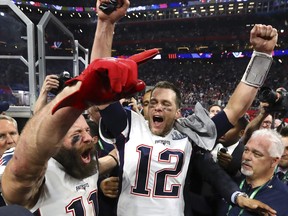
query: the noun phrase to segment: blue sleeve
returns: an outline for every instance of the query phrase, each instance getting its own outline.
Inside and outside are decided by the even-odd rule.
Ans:
[[[114,138],[118,137],[121,133],[127,126],[128,115],[132,113],[126,112],[123,108],[121,104],[117,102],[110,105],[106,108],[104,110],[100,110],[101,118],[102,116],[100,128],[103,135],[108,138]]]
[[[212,121],[215,123],[217,132],[217,139],[224,135],[227,131],[234,127],[229,121],[225,112],[223,110],[216,115],[213,118],[212,116]]]

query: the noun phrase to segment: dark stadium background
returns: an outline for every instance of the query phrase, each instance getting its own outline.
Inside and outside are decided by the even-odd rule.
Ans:
[[[279,39],[274,58],[274,62],[265,85],[274,89],[281,86],[288,88],[287,74],[288,36],[288,1],[278,0],[238,1],[212,1],[205,3],[207,1],[189,1],[131,0],[130,8],[135,8],[146,5],[145,9],[131,11],[117,24],[115,32],[112,55],[125,57],[152,48],[159,48],[161,57],[139,67],[139,78],[143,79],[148,86],[152,86],[159,80],[167,80],[173,82],[181,89],[183,100],[183,115],[192,113],[196,101],[200,101],[206,107],[214,103],[225,105],[230,95],[241,78],[249,59],[252,50],[249,43],[249,33],[255,23],[269,24],[279,30]],[[33,2],[16,0],[18,7],[37,25],[44,13],[48,10],[56,17],[73,33],[74,37],[83,46],[91,50],[97,19],[94,9],[96,1],[86,0],[40,0]],[[8,60],[0,64],[1,76],[6,78],[1,79],[1,85],[9,85],[13,91],[17,89],[29,91],[27,84],[27,73],[23,72],[22,66],[17,65],[12,61]],[[21,32],[21,28],[16,25],[11,25],[7,22],[1,22],[2,28],[12,32],[0,33],[0,41],[6,42],[5,46],[0,43],[0,55],[7,54],[26,53],[25,40],[19,38],[13,31]],[[47,29],[46,36],[47,55],[71,55],[71,44],[68,37],[52,26]],[[47,60],[46,70],[48,74],[72,70],[72,64],[55,61]],[[250,111],[252,115],[260,102],[256,99]],[[159,10],[154,8],[160,6]]]

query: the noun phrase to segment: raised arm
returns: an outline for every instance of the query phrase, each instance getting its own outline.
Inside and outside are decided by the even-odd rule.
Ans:
[[[253,132],[259,129],[262,123],[262,122],[269,114],[260,104],[260,111],[258,115],[249,123],[245,129],[245,131],[243,135],[242,139],[244,146],[247,143],[251,136]]]
[[[250,43],[252,44],[254,51],[251,59],[241,80],[231,97],[227,105],[224,110],[230,122],[234,125],[237,123],[238,119],[244,115],[247,110],[251,105],[257,93],[258,89],[264,82],[270,68],[272,61],[272,54],[278,38],[277,30],[269,25],[256,24],[253,28],[250,33]]]
[[[38,97],[35,104],[34,110],[34,114],[36,113],[44,107],[47,103],[47,99],[49,91],[50,91],[53,89],[57,89],[59,86],[58,76],[56,75],[47,75],[42,86]]]
[[[7,165],[2,178],[2,191],[7,203],[18,204],[28,208],[34,206],[37,201],[43,182],[48,160],[55,154],[57,153],[62,143],[61,141],[71,126],[84,110],[79,110],[72,107],[68,107],[61,109],[52,116],[52,109],[61,99],[77,89],[81,83],[79,83],[72,87],[66,88],[52,101],[36,113],[27,123],[21,134],[17,144],[14,155]]]
[[[17,148],[13,157],[6,167],[2,178],[3,194],[7,203],[18,204],[30,208],[34,206],[38,199],[42,187],[47,166],[48,160],[59,151],[63,138],[69,129],[82,113],[85,109],[94,104],[98,105],[108,103],[142,90],[144,86],[144,83],[140,89],[137,83],[137,65],[134,61],[122,59],[118,60],[112,59],[99,59],[90,64],[88,68],[79,76],[72,79],[66,82],[67,87],[56,96],[57,97],[38,111],[29,121],[24,128],[17,144]],[[108,16],[100,11],[98,11],[99,19],[91,59],[110,56],[111,50],[112,39],[115,23],[119,19],[125,14],[130,1],[124,1],[122,6]],[[115,165],[115,161],[110,157],[108,162]],[[105,167],[101,167],[101,170],[105,171]],[[101,4],[100,0],[97,5]]]
[[[96,8],[98,16],[97,27],[95,34],[93,45],[91,53],[91,61],[92,61],[97,58],[108,57],[112,56],[111,55],[113,36],[116,22],[122,18],[123,17],[124,17],[130,4],[129,0],[118,0],[118,5],[117,9],[110,14],[108,15],[99,9],[100,4],[103,3],[109,3],[109,0],[98,0],[96,4]]]

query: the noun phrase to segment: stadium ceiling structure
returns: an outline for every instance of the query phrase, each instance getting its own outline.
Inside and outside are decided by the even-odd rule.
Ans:
[[[67,0],[69,1],[65,0],[36,0],[37,2],[44,3],[59,5],[64,6],[75,6],[90,7],[94,7],[95,5],[96,0]]]
[[[36,2],[45,3],[62,6],[74,6],[91,7],[95,7],[96,0],[35,0]],[[150,0],[150,2],[146,0],[147,1],[141,0],[132,0],[134,1],[130,1],[130,5],[134,5],[132,6],[145,4],[157,4],[171,2],[177,2],[177,0]],[[22,1],[20,0],[15,0],[18,1]],[[194,1],[198,1],[196,0],[191,0]]]

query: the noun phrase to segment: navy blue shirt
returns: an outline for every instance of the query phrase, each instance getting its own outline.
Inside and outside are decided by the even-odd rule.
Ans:
[[[288,190],[287,186],[276,177],[275,176],[258,191],[254,197],[254,199],[258,200],[268,205],[277,211],[277,216],[287,216],[288,214]],[[228,216],[238,216],[241,210],[241,208],[235,205],[230,209]],[[250,196],[257,188],[255,188],[251,189],[250,185],[244,183],[242,191],[246,193]],[[241,216],[249,216],[258,215],[258,214],[244,210]],[[220,216],[226,215],[225,210],[227,213],[229,206],[228,204],[224,204],[225,206],[224,210],[222,213],[218,213],[219,216],[222,215]]]

